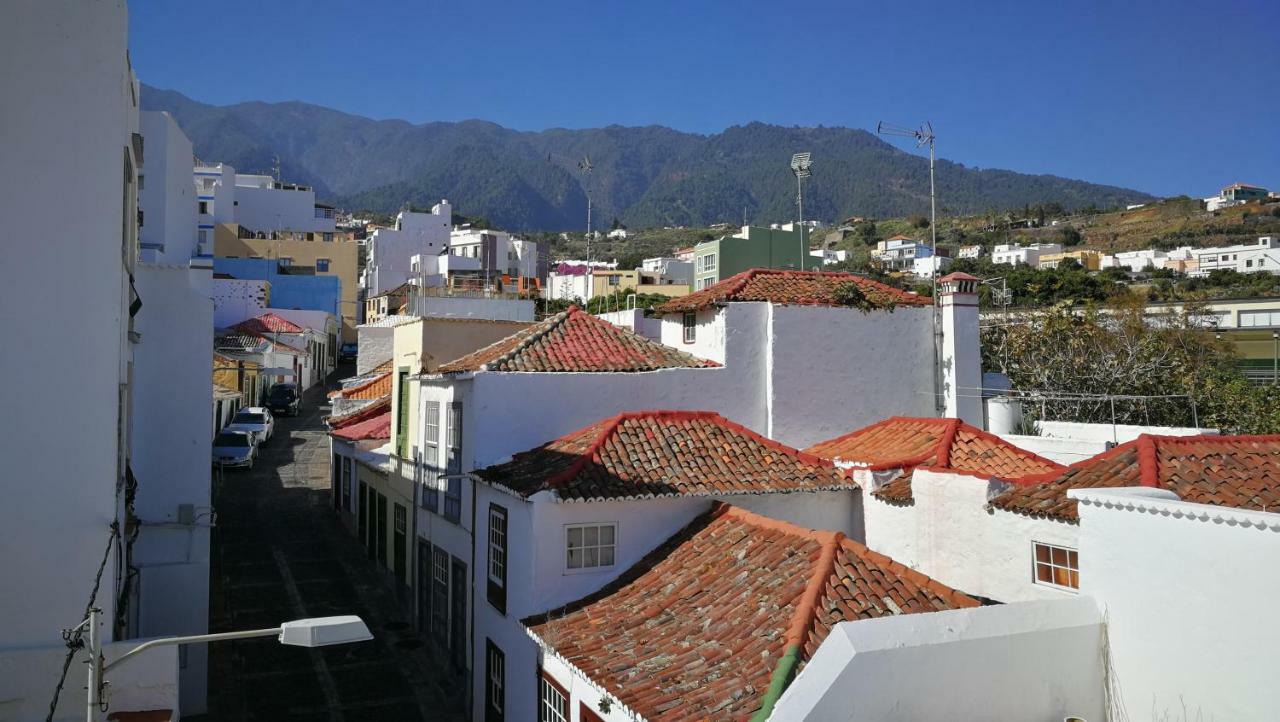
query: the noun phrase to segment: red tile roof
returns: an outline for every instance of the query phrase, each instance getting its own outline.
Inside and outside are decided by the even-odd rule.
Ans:
[[[541,491],[552,491],[562,500],[583,501],[632,497],[694,496],[749,493],[753,494],[855,488],[855,483],[836,470],[833,464],[766,438],[711,411],[642,411],[624,413],[571,433],[503,463],[475,472],[482,478],[527,497]]]
[[[374,399],[389,395],[392,389],[393,375],[389,372],[384,372],[365,381],[330,393],[329,398],[360,399]]]
[[[304,332],[304,328],[274,313],[268,312],[257,317],[249,319],[231,327],[236,330],[252,334],[277,333],[288,333],[295,334]]]
[[[441,373],[472,371],[577,372],[637,372],[671,368],[701,368],[717,366],[715,362],[701,359],[655,342],[596,317],[572,305],[568,310],[526,328],[502,340],[438,367]]]
[[[855,283],[871,302],[887,307],[892,305],[925,306],[932,304],[931,300],[852,273],[812,271],[793,271],[769,269],[752,269],[730,277],[702,290],[666,302],[655,309],[660,313],[692,311],[727,302],[765,301],[778,304],[836,306],[844,305],[836,299],[837,290],[849,283]]]
[[[640,716],[654,720],[743,720],[760,710],[769,685],[785,655],[795,655],[800,663],[806,662],[835,624],[845,621],[976,606],[978,602],[835,532],[815,532],[723,504],[718,504],[597,593],[559,609],[522,621],[542,642]]]
[[[876,497],[886,501],[911,502],[911,471],[919,466],[960,471],[1014,481],[1025,477],[1059,472],[1065,466],[1018,447],[982,430],[952,418],[892,417],[854,432],[809,447],[805,452],[872,470],[902,469],[904,473],[873,493]]]
[[[1143,435],[1137,439],[1070,466],[1064,472],[1021,480],[1040,483],[1018,486],[991,500],[992,507],[1033,516],[1066,520],[1077,520],[1077,501],[1067,498],[1068,489],[1143,486],[1167,489],[1189,502],[1249,509],[1273,509],[1280,504],[1280,435],[1262,436],[1221,436],[1211,435],[1186,437]]]
[[[381,413],[355,422],[347,421],[330,432],[332,436],[350,441],[373,440],[384,440],[390,438],[391,422],[391,415],[389,410],[385,410]]]

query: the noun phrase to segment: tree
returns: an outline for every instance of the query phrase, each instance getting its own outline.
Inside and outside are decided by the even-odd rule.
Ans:
[[[907,220],[912,227],[921,229],[928,228],[930,224],[930,222],[928,218],[922,215],[917,214],[909,216]]]
[[[1068,247],[1078,245],[1082,242],[1083,238],[1079,231],[1072,226],[1066,225],[1059,230],[1059,241],[1064,247]]]
[[[620,221],[617,217],[613,217],[611,225],[611,230],[625,229],[625,227]]]
[[[1181,426],[1201,425],[1219,428],[1227,433],[1275,433],[1280,430],[1280,387],[1250,385],[1239,372],[1232,344],[1215,337],[1203,306],[1188,303],[1182,312],[1150,318],[1141,300],[1131,297],[1105,308],[1090,307],[1081,312],[1062,305],[1036,312],[1021,323],[990,327],[983,332],[984,367],[1007,374],[1015,388],[1037,402],[1028,410],[1035,417],[1083,422]]]

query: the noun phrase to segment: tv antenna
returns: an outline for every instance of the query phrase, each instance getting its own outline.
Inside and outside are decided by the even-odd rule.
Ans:
[[[589,156],[584,156],[583,160],[578,163],[579,170],[583,173],[585,190],[588,199],[586,233],[586,258],[588,267],[590,267],[590,245],[592,238],[592,195],[591,182],[593,166]]]
[[[808,244],[805,237],[803,215],[802,180],[810,176],[812,163],[810,152],[801,152],[793,155],[790,167],[797,180],[797,195],[796,200],[798,211],[798,222],[797,227],[801,244],[801,254],[798,268],[803,272],[805,258],[808,254]]]

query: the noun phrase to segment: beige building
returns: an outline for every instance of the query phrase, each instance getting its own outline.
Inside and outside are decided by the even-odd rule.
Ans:
[[[1101,269],[1102,252],[1087,249],[1068,252],[1041,255],[1036,267],[1049,269],[1056,268],[1062,260],[1071,259],[1078,261],[1085,270],[1095,271]]]
[[[399,314],[401,308],[408,300],[412,284],[405,283],[387,292],[365,299],[364,304],[364,318],[362,323],[375,323],[393,315]]]
[[[292,266],[314,268],[315,275],[338,276],[341,286],[342,342],[355,342],[357,338],[355,328],[358,323],[358,257],[359,245],[346,233],[332,233],[283,231],[271,233],[275,238],[246,237],[254,234],[236,224],[219,224],[215,230],[215,256],[222,258],[264,258],[275,259]],[[324,241],[325,237],[332,237],[333,241]]]
[[[660,275],[639,270],[607,269],[596,268],[591,273],[591,298],[611,295],[618,292],[655,294],[673,297],[688,295],[691,287],[687,284],[664,284],[660,282]]]

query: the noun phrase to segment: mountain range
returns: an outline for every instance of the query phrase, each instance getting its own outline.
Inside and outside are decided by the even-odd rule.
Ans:
[[[375,120],[301,102],[247,102],[224,106],[204,104],[175,91],[143,86],[142,108],[170,112],[193,142],[202,161],[229,163],[240,172],[269,173],[278,157],[283,180],[313,185],[319,198],[344,208],[391,212],[409,205],[425,208],[446,197],[460,214],[485,217],[498,227],[514,230],[562,230],[584,228],[590,191],[596,228],[607,227],[614,217],[633,227],[710,225],[719,222],[778,222],[794,218],[796,186],[788,165],[793,152],[813,153],[813,174],[804,187],[804,213],[807,218],[831,221],[850,216],[887,217],[929,213],[928,158],[902,151],[864,130],[839,127],[789,127],[752,123],[706,136],[659,126],[519,131],[481,120],[414,124],[401,120]],[[973,168],[939,159],[935,174],[940,214],[970,214],[1054,201],[1068,208],[1113,206],[1152,200],[1152,196],[1138,191],[1052,176]],[[589,157],[593,170],[586,176],[578,165]]]

